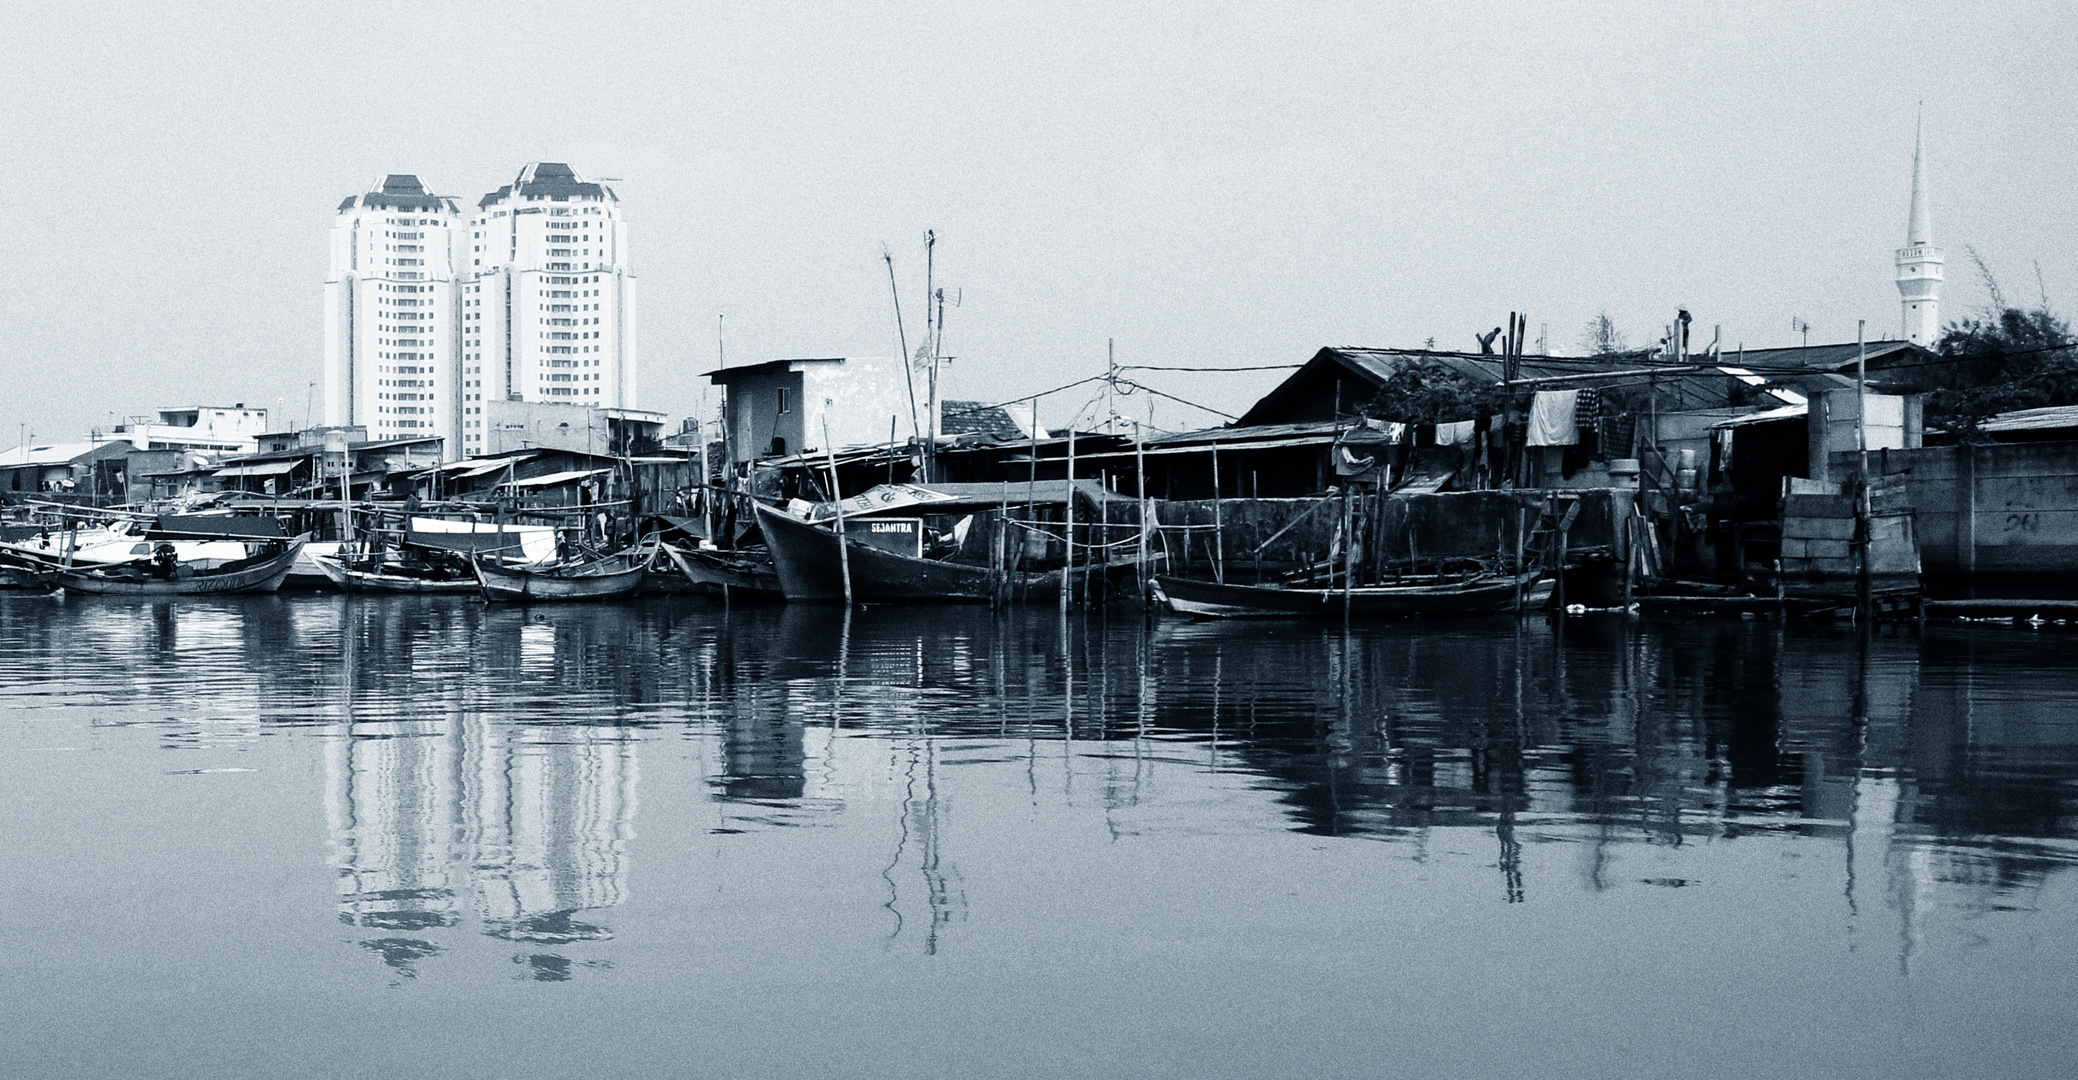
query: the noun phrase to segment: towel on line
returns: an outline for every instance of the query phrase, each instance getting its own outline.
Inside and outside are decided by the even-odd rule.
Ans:
[[[1558,446],[1575,445],[1580,441],[1576,413],[1580,391],[1576,390],[1548,390],[1536,392],[1531,403],[1528,420],[1526,446]]]
[[[1435,442],[1438,447],[1449,446],[1470,442],[1473,436],[1476,422],[1470,420],[1453,423],[1437,423]]]

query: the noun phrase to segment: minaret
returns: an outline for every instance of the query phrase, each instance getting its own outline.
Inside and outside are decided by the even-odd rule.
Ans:
[[[1939,296],[1942,288],[1944,257],[1932,243],[1929,184],[1923,145],[1923,118],[1915,137],[1914,175],[1906,246],[1896,251],[1897,283],[1901,296],[1904,338],[1914,344],[1931,349],[1940,336]]]

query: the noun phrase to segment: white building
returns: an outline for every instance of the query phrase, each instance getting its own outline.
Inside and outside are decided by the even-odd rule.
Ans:
[[[512,400],[633,409],[638,391],[634,277],[629,273],[626,228],[615,192],[606,185],[585,181],[563,163],[543,162],[525,166],[513,183],[483,197],[468,225],[466,279],[461,295],[463,409],[460,446],[464,454],[480,453],[486,445],[484,401]]]
[[[1914,173],[1906,245],[1896,253],[1897,283],[1901,298],[1904,338],[1914,344],[1931,349],[1941,336],[1939,301],[1943,283],[1944,256],[1932,243],[1929,183],[1923,147],[1923,122],[1915,140]]]
[[[247,408],[242,402],[229,406],[185,406],[160,409],[156,416],[134,416],[110,428],[92,430],[90,440],[97,444],[112,441],[129,442],[140,450],[192,450],[233,453],[252,453],[257,450],[259,437],[268,431],[268,410],[259,408]]]
[[[327,426],[364,425],[374,441],[431,435],[445,438],[448,447],[459,447],[460,326],[455,263],[462,217],[453,198],[430,194],[415,175],[393,174],[369,191],[341,202],[332,230],[329,274],[325,292],[325,377]]]

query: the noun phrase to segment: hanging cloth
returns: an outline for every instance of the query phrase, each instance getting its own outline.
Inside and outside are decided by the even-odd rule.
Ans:
[[[1530,406],[1527,429],[1526,446],[1564,446],[1578,444],[1579,438],[1576,417],[1578,390],[1548,390],[1536,392]]]
[[[1436,427],[1436,445],[1440,447],[1456,445],[1471,442],[1476,422],[1468,420],[1454,423],[1439,423]]]

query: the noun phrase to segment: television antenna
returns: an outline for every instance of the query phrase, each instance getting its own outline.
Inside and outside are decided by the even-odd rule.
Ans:
[[[1807,321],[1797,317],[1792,318],[1792,331],[1802,335],[1802,344],[1808,348],[1811,325]]]

